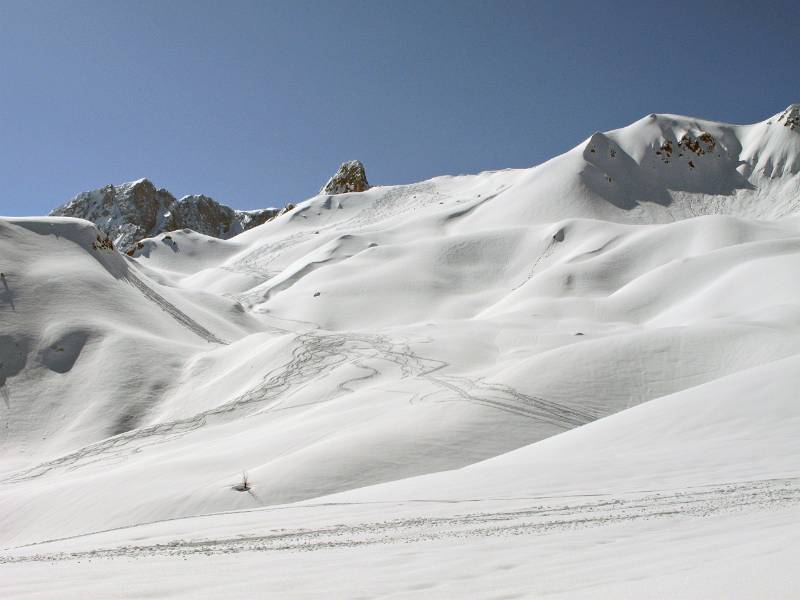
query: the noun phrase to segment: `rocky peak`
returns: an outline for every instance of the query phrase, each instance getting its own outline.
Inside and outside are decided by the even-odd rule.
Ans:
[[[793,131],[800,128],[800,104],[790,104],[777,119],[778,123],[779,123]]]
[[[359,160],[352,160],[342,164],[334,176],[330,178],[320,191],[320,194],[337,194],[353,192],[360,192],[368,190],[370,186],[367,180],[364,166]]]
[[[236,211],[225,205],[218,203],[214,199],[204,195],[190,195],[180,199],[171,211],[171,221],[169,229],[173,230],[187,228],[210,236],[224,238],[229,237],[244,230],[237,218]]]
[[[250,211],[237,211],[204,195],[187,196],[177,200],[168,190],[156,188],[147,178],[117,185],[108,185],[99,189],[81,193],[65,204],[51,211],[50,215],[82,218],[94,223],[102,233],[109,237],[120,250],[127,251],[134,249],[138,241],[164,232],[187,228],[213,237],[228,238],[265,222],[278,215],[280,211],[274,208]]]

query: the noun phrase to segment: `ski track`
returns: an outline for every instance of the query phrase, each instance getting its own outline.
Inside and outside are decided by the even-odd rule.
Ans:
[[[564,430],[590,422],[599,416],[585,410],[548,401],[542,398],[525,395],[506,385],[475,380],[465,377],[434,375],[449,366],[448,362],[416,355],[406,342],[392,340],[388,336],[362,333],[325,332],[314,330],[297,334],[296,345],[288,362],[267,372],[259,383],[229,402],[187,418],[165,422],[129,431],[86,446],[76,451],[8,475],[0,483],[14,483],[42,476],[56,470],[72,470],[88,466],[99,461],[115,465],[149,446],[168,442],[209,424],[222,423],[254,414],[303,407],[283,404],[287,393],[297,391],[310,382],[348,362],[362,370],[368,370],[368,374],[351,378],[338,384],[337,393],[324,401],[330,401],[351,390],[347,385],[359,382],[364,383],[380,374],[381,370],[365,363],[388,363],[390,367],[399,369],[401,379],[416,378],[425,381],[446,395],[447,400],[475,403],[553,425]]]
[[[349,232],[356,228],[364,228],[404,213],[412,212],[436,202],[443,202],[448,196],[435,192],[435,186],[429,182],[395,187],[383,196],[366,205],[355,215],[345,220],[328,225],[320,225],[316,231],[342,231]],[[300,231],[276,241],[270,241],[254,249],[222,268],[226,271],[251,275],[264,279],[263,284],[283,271],[269,270],[265,268],[296,246],[317,236],[313,231]],[[244,303],[253,294],[246,292],[235,297]]]
[[[469,402],[480,404],[550,424],[566,430],[586,424],[602,416],[578,407],[573,407],[549,401],[539,397],[524,394],[507,385],[474,380],[464,377],[451,377],[429,377],[430,380],[453,392],[456,398]]]
[[[446,500],[414,500],[398,503],[404,506],[439,504],[453,507],[453,514],[441,516],[410,516],[387,520],[337,524],[315,529],[272,529],[258,535],[242,535],[214,539],[178,538],[166,543],[122,546],[70,552],[48,552],[25,555],[0,554],[0,563],[76,560],[99,558],[205,555],[273,551],[305,552],[383,544],[404,544],[456,538],[462,539],[504,536],[533,536],[642,520],[677,518],[702,518],[733,511],[786,508],[800,504],[800,477],[719,484],[678,490],[629,492],[623,496],[587,495],[583,496]],[[85,537],[93,533],[39,542],[8,550],[16,550]],[[258,510],[266,513],[295,509],[278,507]],[[323,508],[341,503],[309,505],[305,508]],[[491,503],[492,507],[481,511],[480,504]]]
[[[548,242],[543,252],[537,257],[526,276],[525,280],[512,288],[511,291],[519,289],[529,282],[534,276],[540,264],[547,261],[552,256],[555,251],[556,246],[558,242],[553,239]]]
[[[200,337],[211,343],[224,345],[228,343],[217,337],[211,332],[167,300],[146,284],[136,275],[129,269],[124,279],[136,288],[149,300],[153,302],[180,324]]]
[[[309,231],[303,231],[289,236],[274,242],[265,243],[250,251],[230,264],[220,267],[224,270],[235,273],[242,273],[255,276],[264,279],[264,283],[282,271],[268,270],[264,268],[276,260],[287,250],[311,238],[314,234]],[[248,293],[240,294],[243,299]]]

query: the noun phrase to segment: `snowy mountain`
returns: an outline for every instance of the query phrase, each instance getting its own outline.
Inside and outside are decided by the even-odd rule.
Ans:
[[[370,187],[356,165],[296,208],[224,240],[210,218],[164,225],[177,211],[168,194],[139,182],[83,198],[85,220],[60,216],[0,219],[0,407],[4,417],[0,437],[0,558],[8,597],[33,597],[58,581],[58,597],[186,597],[250,596],[256,572],[259,594],[275,597],[464,597],[643,598],[709,598],[792,597],[792,568],[800,555],[800,407],[797,398],[800,352],[800,104],[756,124],[736,125],[676,115],[649,115],[619,130],[593,134],[572,150],[532,168],[436,178],[415,184]],[[122,241],[143,238],[130,257],[96,242],[100,231],[125,237],[128,223],[138,228]]]
[[[281,210],[274,208],[251,211],[234,210],[204,195],[189,195],[178,200],[164,188],[158,189],[146,178],[118,185],[108,185],[102,188],[78,194],[75,198],[51,211],[50,216],[64,216],[80,218],[93,222],[101,232],[111,238],[114,244],[125,252],[132,251],[140,240],[165,232],[181,229],[189,229],[214,237],[226,239],[253,227],[260,225],[278,215]]]
[[[93,222],[104,236],[108,236],[119,249],[131,255],[142,248],[141,240],[177,230],[188,229],[212,237],[228,239],[242,232],[262,224],[291,209],[294,205],[288,204],[281,209],[271,208],[245,211],[235,210],[205,195],[189,195],[177,200],[167,189],[157,189],[147,178],[117,185],[108,185],[99,189],[81,193],[68,202],[51,211],[50,215],[81,218]],[[322,189],[321,193],[336,194],[370,189],[364,167],[359,160],[344,162]]]

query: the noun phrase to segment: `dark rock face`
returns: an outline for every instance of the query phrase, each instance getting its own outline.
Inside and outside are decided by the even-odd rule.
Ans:
[[[782,113],[778,119],[778,122],[783,124],[783,126],[787,127],[791,130],[800,129],[800,104],[792,104]]]
[[[215,237],[225,238],[240,232],[245,228],[236,226],[241,225],[235,210],[218,203],[211,198],[203,195],[193,195],[185,197],[178,201],[171,212],[168,230],[173,230],[186,228]]]
[[[370,186],[367,180],[365,170],[363,165],[360,161],[354,160],[343,163],[335,175],[329,179],[325,186],[320,190],[320,194],[337,194],[353,192],[360,192],[368,190]]]
[[[121,251],[132,250],[139,240],[164,232],[187,228],[213,237],[228,238],[266,222],[282,212],[274,208],[251,211],[237,211],[204,195],[187,196],[178,200],[166,189],[158,189],[146,178],[137,181],[118,185],[108,185],[100,189],[78,194],[75,198],[50,212],[51,216],[65,216],[81,218],[95,223],[99,230],[108,236]]]

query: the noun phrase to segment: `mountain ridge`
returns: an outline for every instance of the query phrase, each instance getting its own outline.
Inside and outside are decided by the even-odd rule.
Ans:
[[[681,192],[729,198],[720,202],[736,203],[737,190],[757,190],[764,185],[772,195],[775,180],[784,180],[800,173],[800,104],[794,103],[767,119],[752,124],[738,125],[668,113],[651,113],[625,127],[605,132],[596,132],[570,150],[538,165],[518,170],[531,174],[579,152],[587,165],[571,164],[561,180],[565,182],[577,175],[576,185],[588,188],[591,194],[607,201],[616,208],[631,211],[646,203],[652,207],[668,207]],[[73,216],[91,221],[123,251],[132,253],[142,240],[172,231],[188,229],[217,238],[228,239],[268,221],[294,207],[236,210],[205,195],[190,195],[177,199],[164,188],[157,189],[147,178],[84,192],[50,212],[50,216]],[[345,162],[320,190],[319,195],[337,195],[371,190],[362,162],[353,160]],[[800,190],[800,184],[791,180],[790,188],[780,195],[789,196]],[[794,211],[797,203],[788,208],[772,210]],[[598,207],[602,214],[608,217],[608,210]],[[538,212],[548,207],[544,202]]]
[[[135,250],[141,249],[143,240],[168,232],[187,229],[216,238],[227,239],[260,225],[293,208],[293,204],[287,204],[281,209],[271,207],[262,209],[244,210],[233,209],[205,195],[189,195],[176,199],[166,188],[158,188],[146,177],[119,185],[109,184],[101,188],[80,193],[69,201],[53,209],[48,215],[82,218],[91,222],[121,250],[132,255]],[[320,190],[320,194],[337,194],[366,191],[370,188],[363,164],[356,159],[344,163]]]
[[[147,178],[137,180],[116,185],[110,184],[98,189],[80,193],[71,200],[51,211],[50,216],[68,216],[82,218],[94,223],[102,233],[109,237],[117,247],[126,252],[132,251],[141,240],[168,231],[189,229],[214,237],[225,239],[261,224],[280,214],[281,210],[276,208],[245,211],[233,209],[205,195],[190,195],[177,199],[166,189],[157,187]]]

